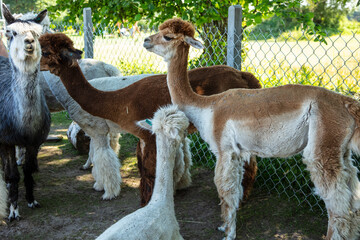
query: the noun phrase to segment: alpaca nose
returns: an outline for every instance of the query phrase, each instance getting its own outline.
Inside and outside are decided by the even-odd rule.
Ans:
[[[28,37],[24,39],[25,46],[25,50],[30,51],[34,50],[34,42],[35,42],[34,38],[33,38]]]
[[[151,40],[149,37],[146,37],[144,40],[143,47],[147,49],[151,48],[152,47]]]
[[[23,41],[25,41],[25,44],[30,44],[34,43],[34,39],[28,38],[27,38]]]

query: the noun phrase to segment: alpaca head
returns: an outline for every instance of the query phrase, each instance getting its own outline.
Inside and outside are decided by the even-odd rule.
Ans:
[[[154,133],[158,135],[163,135],[169,140],[174,140],[179,143],[184,136],[185,131],[189,125],[189,121],[183,112],[179,110],[176,105],[169,105],[164,107],[159,108],[155,113],[153,119],[149,120],[144,120],[137,122],[137,125]]]
[[[58,33],[50,34],[52,33],[47,33],[42,35],[39,39],[42,51],[41,50],[42,57],[40,62],[41,70],[44,71],[48,70],[52,73],[56,75],[60,74],[61,67],[71,67],[77,65],[77,60],[81,59],[82,51],[74,48],[73,42],[69,37],[62,33]]]
[[[148,51],[153,52],[163,57],[166,62],[173,58],[175,54],[178,47],[189,47],[189,45],[199,49],[205,48],[204,47],[201,42],[194,38],[195,30],[192,24],[179,18],[175,18],[173,19],[169,19],[159,26],[159,32],[146,38],[143,45]]]
[[[15,19],[28,20],[35,19],[37,16],[38,15],[33,12],[27,12],[29,13],[21,14],[23,13],[17,14],[13,14],[13,15]],[[46,15],[42,21],[39,23],[41,24],[43,29],[42,28],[42,33],[50,33],[54,32],[50,29],[50,20],[48,16]]]
[[[47,13],[47,9],[43,11],[31,19],[25,20],[17,19],[12,15],[4,3],[2,6],[3,12],[4,17],[6,21],[6,35],[9,41],[9,54],[12,61],[17,68],[21,71],[34,71],[38,66],[41,56],[41,48],[38,39],[42,32],[42,27],[40,23],[45,17]]]

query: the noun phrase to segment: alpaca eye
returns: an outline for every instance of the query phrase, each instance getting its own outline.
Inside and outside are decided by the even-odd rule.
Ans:
[[[13,35],[11,31],[9,30],[7,30],[5,34],[7,38],[9,38],[13,37]]]
[[[173,38],[165,36],[162,37],[167,41],[171,41]]]
[[[17,32],[13,31],[12,34],[14,37],[17,36]]]

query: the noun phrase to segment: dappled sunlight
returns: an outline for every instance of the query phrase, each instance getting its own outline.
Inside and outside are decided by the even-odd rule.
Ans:
[[[40,151],[39,152],[38,157],[39,159],[53,156],[58,155],[60,155],[64,152],[58,147],[60,146],[42,146]]]
[[[140,177],[138,172],[137,163],[137,158],[135,157],[128,157],[123,160],[122,163],[123,164],[121,168],[122,184],[132,188],[139,188],[140,184]]]
[[[72,161],[74,161],[74,159],[68,158],[63,158],[61,159],[55,159],[52,161],[48,161],[50,162],[45,163],[45,165],[57,166],[64,165]]]
[[[122,181],[122,186],[123,184],[126,185],[128,187],[135,188],[139,188],[140,184],[140,177],[131,177],[129,178],[123,178]]]
[[[77,176],[76,175],[76,179],[77,181],[86,182],[93,182],[94,180],[94,179],[91,173],[87,173],[89,174],[85,174]]]

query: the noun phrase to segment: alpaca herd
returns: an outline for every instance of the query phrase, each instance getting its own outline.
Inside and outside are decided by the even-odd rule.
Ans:
[[[349,97],[318,87],[299,85],[291,85],[262,89],[258,80],[251,74],[225,66],[199,68],[187,71],[190,46],[201,49],[203,44],[194,38],[195,30],[191,23],[178,18],[170,19],[161,24],[158,33],[145,38],[143,45],[145,49],[164,58],[168,65],[167,75],[142,75],[131,77],[122,77],[116,69],[110,73],[97,71],[103,63],[84,59],[80,61],[82,52],[74,48],[73,43],[64,33],[44,33],[40,24],[46,15],[46,10],[35,16],[27,19],[16,19],[3,4],[3,12],[7,23],[6,30],[9,41],[9,61],[1,58],[0,75],[0,154],[4,176],[0,173],[0,217],[4,217],[10,201],[8,220],[19,219],[18,198],[19,173],[16,166],[15,146],[26,148],[23,169],[28,207],[34,208],[40,206],[33,196],[33,173],[38,170],[37,155],[40,145],[45,141],[50,128],[50,115],[45,96],[53,95],[71,117],[91,138],[89,157],[83,168],[89,168],[93,163],[94,190],[104,191],[102,199],[111,199],[119,196],[121,182],[120,163],[116,153],[120,133],[131,133],[139,138],[136,151],[140,178],[140,195],[142,208],[126,216],[103,232],[97,239],[183,239],[175,215],[174,196],[175,190],[190,186],[192,181],[190,171],[192,164],[187,133],[198,131],[216,157],[214,181],[219,195],[223,224],[217,229],[225,233],[225,239],[230,240],[236,239],[236,217],[240,202],[248,196],[254,183],[257,169],[256,157],[288,157],[301,152],[317,194],[324,200],[328,215],[327,240],[357,240],[360,236],[360,185],[351,154],[360,155],[360,103]],[[45,95],[39,82],[42,76],[50,90]],[[92,80],[87,74],[100,77]]]
[[[73,47],[73,43],[66,35],[59,33],[45,34],[40,37],[40,41],[42,48],[43,56],[41,60],[41,68],[59,76],[70,96],[87,112],[92,115],[109,120],[122,130],[137,136],[140,140],[137,150],[138,163],[141,180],[140,182],[141,204],[145,205],[150,199],[154,184],[156,159],[156,146],[154,136],[150,133],[141,129],[136,125],[136,121],[151,117],[158,107],[170,103],[170,97],[166,83],[166,75],[157,75],[148,77],[134,83],[122,89],[105,92],[95,88],[85,79],[77,62],[81,57],[80,52]],[[237,71],[232,68],[224,66],[214,66],[214,67],[194,69],[189,74],[193,87],[203,94],[210,95],[232,88],[241,86],[251,88],[259,88],[260,85],[257,79],[251,74]],[[175,173],[175,176],[180,175],[182,176],[176,186],[179,189],[190,185],[191,179],[189,169],[191,165],[191,157],[185,154],[184,167],[178,169],[180,172]],[[256,172],[256,164],[249,164],[246,170],[246,174],[245,187],[251,188]],[[214,81],[215,77],[220,77],[223,81]],[[185,150],[189,144],[184,143]],[[255,162],[254,158],[251,162]]]

